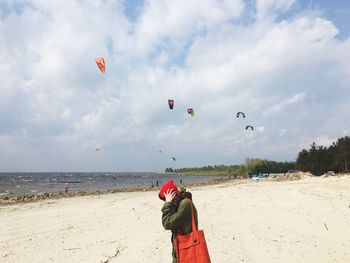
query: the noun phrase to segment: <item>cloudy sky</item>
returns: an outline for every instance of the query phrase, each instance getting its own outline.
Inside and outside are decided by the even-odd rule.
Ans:
[[[350,134],[350,1],[344,0],[163,0],[0,0],[0,171],[163,171],[165,167],[188,167],[219,164],[240,164],[248,157],[265,158],[278,161],[295,160],[298,151],[309,146],[313,141],[322,145],[328,145],[339,137]],[[106,62],[106,74],[99,72],[94,59],[102,55]],[[175,99],[175,110],[168,110],[167,99]],[[246,113],[246,119],[234,117],[238,110]],[[189,107],[195,110],[195,118],[186,113]],[[245,125],[255,126],[254,132],[244,130]],[[176,157],[176,163],[171,160],[172,156]],[[101,150],[95,151],[97,144]]]

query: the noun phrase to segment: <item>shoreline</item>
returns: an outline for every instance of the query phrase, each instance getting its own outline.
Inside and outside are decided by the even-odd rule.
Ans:
[[[49,200],[69,198],[83,196],[94,196],[111,194],[116,193],[148,192],[160,190],[160,187],[154,187],[143,187],[121,188],[109,189],[105,190],[87,191],[74,191],[66,193],[64,192],[47,192],[40,194],[22,195],[8,196],[0,197],[0,207],[3,206],[16,204],[21,203],[30,203],[39,201],[44,200]],[[235,178],[231,178],[231,176],[224,176],[219,179],[213,179],[209,181],[204,182],[200,182],[186,183],[178,186],[188,188],[189,187],[206,186],[222,184],[226,182],[235,182],[235,184],[243,184],[251,182],[253,180],[243,176]],[[268,179],[259,179],[262,181],[278,182],[300,180],[306,177],[319,178],[328,177],[324,175],[322,176],[315,176],[310,173],[306,172],[296,172],[298,173],[287,174],[281,175],[277,177],[268,177]],[[350,174],[344,174],[337,174],[329,177],[336,177],[350,176]]]
[[[8,196],[0,197],[0,206],[10,205],[14,204],[23,203],[28,203],[35,202],[43,200],[58,199],[69,198],[81,196],[89,196],[104,195],[114,193],[121,193],[142,192],[146,192],[155,191],[160,189],[160,187],[132,187],[130,188],[119,188],[103,190],[89,191],[72,191],[67,193],[63,192],[46,192],[41,194],[19,195]],[[221,178],[223,179],[213,179],[206,182],[202,182],[186,183],[178,186],[182,187],[193,187],[200,186],[215,185],[223,183],[229,181],[242,181],[238,179]]]

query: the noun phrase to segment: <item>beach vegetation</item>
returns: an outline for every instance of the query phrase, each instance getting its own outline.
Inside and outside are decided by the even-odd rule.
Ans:
[[[288,173],[300,171],[305,172],[309,172],[315,175],[321,175],[326,173],[329,171],[333,171],[336,173],[348,173],[350,170],[350,136],[346,136],[338,139],[328,147],[318,145],[314,142],[311,144],[309,149],[302,149],[297,155],[296,161],[290,161],[280,162],[257,158],[247,158],[243,164],[237,165],[209,165],[201,167],[183,168],[176,169],[166,168],[164,172],[173,172],[180,173],[183,175],[199,175],[222,176],[239,176],[250,175],[271,174]]]
[[[299,152],[297,157],[296,164],[297,169],[305,172],[308,171],[315,175],[320,175],[324,174],[328,171],[333,171],[337,173],[348,173],[350,169],[350,136],[346,136],[338,139],[334,142],[328,147],[323,146],[319,146],[314,142],[311,144],[309,149],[304,149]]]
[[[212,166],[210,165],[201,167],[185,168],[175,169],[174,172],[180,173],[184,175],[199,175],[222,176],[235,176],[254,175],[264,173],[266,174],[271,173],[284,173],[291,169],[295,169],[295,162],[279,162],[256,158],[247,158],[244,164],[236,165],[216,165]]]

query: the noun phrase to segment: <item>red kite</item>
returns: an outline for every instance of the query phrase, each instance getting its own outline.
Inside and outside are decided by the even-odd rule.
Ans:
[[[105,62],[103,57],[99,57],[95,59],[96,63],[97,64],[99,68],[102,73],[105,73]]]

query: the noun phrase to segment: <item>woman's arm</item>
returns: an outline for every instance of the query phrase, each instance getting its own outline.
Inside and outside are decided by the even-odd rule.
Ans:
[[[162,221],[163,227],[167,230],[176,229],[180,227],[189,217],[191,213],[191,207],[188,201],[184,200],[182,200],[179,205],[178,210],[174,213],[173,214],[171,208],[171,204],[170,202],[166,202],[163,206],[162,211]]]

